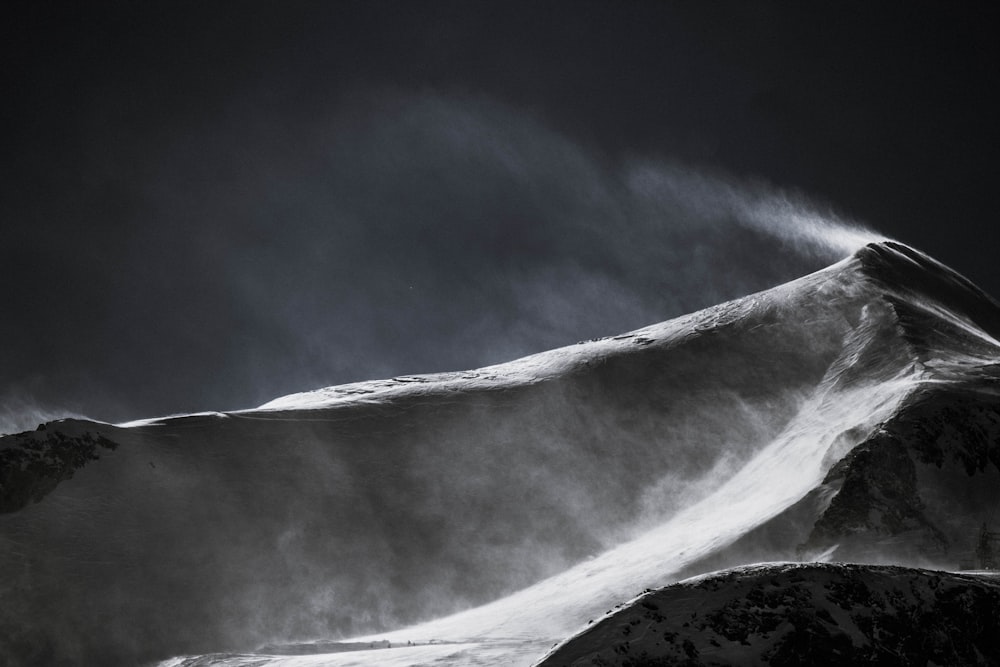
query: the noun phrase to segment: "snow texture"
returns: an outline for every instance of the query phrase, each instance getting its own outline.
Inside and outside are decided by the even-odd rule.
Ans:
[[[0,438],[2,497],[20,494],[0,517],[0,565],[3,569],[0,654],[6,664],[127,664],[162,659],[166,665],[303,665],[532,664],[550,647],[623,600],[698,572],[758,560],[831,557],[952,568],[969,526],[980,520],[996,483],[997,365],[1000,307],[957,274],[903,245],[873,244],[834,266],[773,289],[620,336],[596,340],[469,372],[394,378],[284,396],[252,410],[179,416],[114,425],[71,419],[46,425],[45,438],[114,444],[72,460],[72,465],[24,465],[41,436],[24,434]]]
[[[738,666],[771,665],[994,665],[1000,662],[1000,617],[995,613],[1000,603],[1000,581],[993,575],[970,575],[896,567],[837,564],[772,564],[737,568],[692,579],[644,594],[615,610],[549,652],[537,667],[569,667],[625,665],[731,665]]]

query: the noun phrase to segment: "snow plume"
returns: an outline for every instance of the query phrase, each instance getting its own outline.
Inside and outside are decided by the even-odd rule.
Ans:
[[[18,433],[36,428],[39,424],[57,419],[80,416],[72,412],[65,410],[58,410],[42,405],[35,400],[30,392],[22,389],[16,390],[12,388],[0,395],[0,435]]]
[[[790,245],[798,252],[827,258],[848,255],[867,243],[884,240],[882,236],[853,221],[845,220],[832,210],[824,210],[800,193],[782,190],[759,182],[744,182],[701,168],[689,168],[669,163],[645,163],[632,167],[626,175],[631,191],[651,203],[668,209],[677,202],[697,215],[700,220],[712,223],[732,224],[756,230]]]
[[[528,113],[483,97],[391,92],[358,96],[343,103],[335,115],[318,121],[293,149],[273,156],[240,192],[268,192],[266,207],[249,200],[227,214],[245,221],[252,233],[215,235],[198,246],[225,261],[227,289],[253,318],[270,317],[258,326],[283,345],[257,354],[259,403],[283,391],[398,374],[484,366],[594,336],[611,335],[773,286],[837,260],[877,236],[808,201],[804,195],[674,161],[610,157]],[[267,359],[283,357],[279,368],[267,368]]]
[[[53,405],[87,396],[84,412],[111,422],[194,410],[243,408],[294,391],[380,377],[485,366],[584,339],[620,333],[772,286],[822,267],[872,237],[800,195],[658,156],[624,156],[607,153],[549,119],[487,97],[384,89],[344,95],[289,122],[266,105],[239,103],[142,151],[142,167],[115,141],[106,141],[92,172],[105,175],[130,203],[118,223],[129,232],[105,240],[101,263],[92,262],[66,239],[26,238],[22,256],[58,251],[60,270],[94,274],[94,280],[68,280],[67,304],[90,304],[85,312],[42,311],[33,326],[8,332],[12,384],[36,373],[47,378],[37,397]],[[63,336],[67,316],[90,323]],[[46,331],[45,347],[32,331]]]

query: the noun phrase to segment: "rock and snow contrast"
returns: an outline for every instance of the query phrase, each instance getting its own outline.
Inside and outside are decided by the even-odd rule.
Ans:
[[[701,576],[645,594],[613,611],[549,652],[538,667],[556,667],[618,665],[774,665],[994,665],[1000,663],[1000,614],[1000,580],[985,574],[977,576],[897,567],[815,563],[752,565]]]
[[[758,561],[831,560],[948,570],[983,557],[980,533],[1000,498],[1000,306],[952,270],[901,244],[871,243],[837,265],[772,289],[621,336],[591,341],[480,370],[352,384],[279,398],[254,410],[179,416],[115,425],[68,419],[0,439],[0,663],[11,664],[309,665],[529,665],[617,604],[690,576]],[[871,601],[823,593],[830,581],[857,580],[878,591],[945,589],[996,605],[996,587],[987,580],[887,567],[781,567],[776,570],[739,569],[654,593],[737,608],[762,577],[844,627],[830,638],[830,650],[876,650],[862,620],[829,606],[848,599],[863,607]],[[658,626],[720,664],[749,664],[704,615],[698,632]],[[546,658],[550,665],[592,653],[608,664],[641,664],[635,654],[615,653],[619,635],[600,645],[580,635]],[[754,661],[780,655],[799,635],[754,629]],[[936,598],[914,592],[907,602],[936,609]],[[970,634],[967,654],[988,659]],[[651,660],[673,660],[644,646]],[[621,625],[608,618],[594,629]]]

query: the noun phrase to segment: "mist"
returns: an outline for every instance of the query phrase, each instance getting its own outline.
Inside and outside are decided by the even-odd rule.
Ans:
[[[8,389],[30,383],[40,404],[109,421],[196,410],[247,408],[288,392],[379,377],[480,367],[584,339],[616,334],[780,283],[836,260],[877,235],[800,193],[657,156],[613,157],[551,126],[543,117],[485,96],[385,89],[345,95],[333,108],[290,120],[235,100],[216,117],[186,131],[136,143],[109,141],[102,153],[91,155],[85,197],[91,216],[99,192],[106,216],[95,243],[22,230],[22,257],[51,256],[48,282],[37,282],[37,298],[50,299],[29,328],[13,331],[6,356]]]

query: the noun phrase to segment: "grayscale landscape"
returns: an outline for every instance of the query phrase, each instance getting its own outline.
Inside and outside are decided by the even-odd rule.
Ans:
[[[777,3],[772,0],[387,0],[10,2],[0,23],[0,585],[0,667],[661,667],[665,665],[1000,665],[1000,274],[995,175],[1000,134],[1000,26],[987,4],[924,2]]]
[[[542,664],[629,664],[633,656],[670,657],[693,641],[689,664],[791,664],[823,653],[829,660],[931,655],[910,645],[932,630],[949,636],[944,659],[987,664],[996,657],[988,622],[1000,591],[993,576],[948,572],[995,566],[979,548],[980,529],[996,508],[1000,454],[1000,306],[967,280],[917,250],[889,241],[869,244],[832,266],[775,288],[649,327],[467,372],[399,377],[288,395],[251,410],[192,414],[114,425],[70,418],[2,438],[5,630],[8,664],[131,664],[180,654],[165,665],[310,665],[533,664],[558,642]],[[716,646],[705,628],[728,637],[730,622],[678,612],[714,604],[752,625],[753,640]],[[876,614],[870,623],[896,623],[892,632],[863,632],[830,615],[829,604]],[[732,612],[761,578],[778,603]],[[638,594],[701,573],[736,567],[727,572],[671,586],[610,611]],[[852,565],[745,567],[767,561],[872,564]],[[665,615],[650,622],[645,611],[651,600],[664,600]],[[851,592],[821,604],[813,598],[834,586]],[[940,618],[939,605],[951,614],[948,627],[916,625]],[[819,631],[830,646],[807,639]]]

